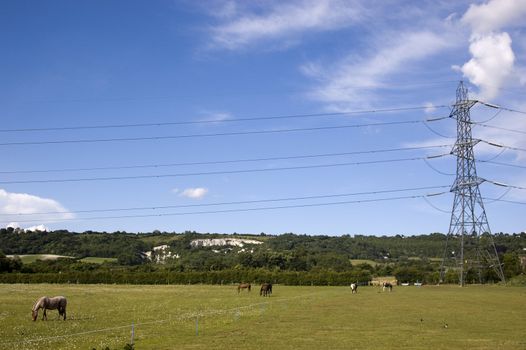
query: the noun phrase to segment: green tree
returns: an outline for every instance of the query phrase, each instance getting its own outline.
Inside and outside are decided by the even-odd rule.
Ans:
[[[503,265],[503,271],[506,278],[510,278],[520,274],[522,272],[521,269],[520,260],[518,254],[514,252],[510,252],[512,253],[506,253],[504,254],[502,259]]]

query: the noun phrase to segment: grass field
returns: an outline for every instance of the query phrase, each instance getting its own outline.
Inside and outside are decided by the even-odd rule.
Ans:
[[[59,258],[73,258],[70,256],[66,256],[51,254],[29,254],[25,255],[18,255],[23,264],[29,264],[34,262],[38,260],[55,260]],[[9,257],[14,257],[14,255],[6,255]]]
[[[87,257],[80,259],[81,262],[92,263],[101,264],[105,262],[116,262],[117,260],[117,258],[113,258],[95,257]]]
[[[374,267],[374,266],[378,265],[378,263],[372,260],[364,259],[349,259],[351,260],[351,264],[354,266],[362,264],[366,264],[370,265]]]
[[[174,286],[95,285],[0,285],[0,349],[121,349],[130,341],[132,321],[134,325],[135,349],[320,349],[526,349],[526,291],[525,287],[471,286],[463,288],[452,286],[395,287],[392,293],[384,293],[374,287],[360,287],[357,294],[352,295],[348,287],[308,287],[274,286],[274,294],[269,298],[260,297],[255,287],[251,293],[243,292],[239,296],[234,286],[182,285]],[[34,301],[41,295],[65,295],[68,299],[68,321],[60,321],[55,310],[48,313],[49,321],[31,322],[30,313]]]
[[[18,256],[24,264],[29,264],[34,262],[38,260],[55,260],[59,258],[74,258],[70,256],[55,255],[53,254],[28,254],[26,255],[18,255]],[[94,263],[101,264],[105,262],[115,262],[118,260],[115,258],[91,257],[86,257],[80,260],[81,262]],[[8,257],[14,257],[14,255],[8,255]]]

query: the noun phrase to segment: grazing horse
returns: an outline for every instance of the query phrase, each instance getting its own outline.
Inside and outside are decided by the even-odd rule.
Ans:
[[[260,290],[260,296],[269,296],[269,298],[272,293],[272,284],[270,283],[263,283]]]
[[[46,311],[48,309],[53,310],[58,309],[59,317],[62,316],[65,321],[66,319],[66,310],[67,302],[66,298],[62,296],[58,296],[51,298],[44,296],[37,300],[32,309],[32,318],[35,322],[38,316],[39,309],[43,309],[43,315],[42,320],[47,320],[47,316]]]
[[[239,284],[237,289],[238,293],[239,294],[242,289],[247,289],[249,293],[251,290],[251,284],[249,283],[242,283],[240,284]]]
[[[356,283],[352,283],[350,286],[352,294],[358,293],[357,292],[358,284]]]
[[[393,287],[393,285],[389,282],[383,282],[383,290],[385,293],[386,289],[388,289],[390,293],[391,292]]]

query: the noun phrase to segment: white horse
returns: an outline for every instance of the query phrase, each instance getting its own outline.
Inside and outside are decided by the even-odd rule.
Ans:
[[[357,293],[358,284],[356,283],[352,283],[350,287],[351,289],[352,294]]]
[[[66,310],[67,302],[66,298],[62,296],[58,296],[51,298],[44,296],[37,300],[32,309],[32,318],[35,322],[38,316],[39,309],[43,309],[43,315],[42,319],[48,320],[47,319],[46,309],[54,310],[58,308],[59,316],[63,316],[63,319],[66,320]]]

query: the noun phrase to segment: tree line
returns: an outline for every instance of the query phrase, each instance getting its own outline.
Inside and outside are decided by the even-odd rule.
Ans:
[[[107,275],[114,275],[113,281],[120,283],[195,283],[232,283],[236,281],[276,280],[280,283],[325,285],[351,281],[351,275],[357,281],[363,282],[377,276],[394,275],[401,282],[438,283],[439,259],[443,253],[446,236],[439,233],[406,237],[401,235],[380,237],[359,235],[338,237],[298,235],[290,233],[274,236],[264,234],[254,235],[229,235],[189,232],[178,233],[156,232],[135,234],[123,232],[71,232],[63,230],[48,232],[24,232],[11,229],[0,229],[0,252],[11,255],[34,254],[53,254],[71,256],[76,258],[41,261],[23,265],[20,259],[10,259],[0,253],[0,272],[10,273],[14,276],[1,275],[0,281],[40,281],[42,274],[56,274],[46,279],[83,283],[107,283]],[[510,234],[499,233],[493,236],[507,278],[524,273],[519,259],[526,244],[526,233]],[[249,244],[242,247],[230,246],[197,247],[191,244],[192,240],[209,238],[246,238],[258,241],[262,244]],[[163,264],[157,264],[147,259],[144,253],[161,244],[169,244],[172,257],[162,260]],[[117,262],[100,264],[85,263],[78,260],[87,256],[117,258]],[[498,281],[490,270],[484,272],[484,281]],[[445,279],[453,281],[457,278],[455,272],[450,272]],[[355,259],[367,259],[367,263],[357,263]],[[468,280],[475,272],[468,271]]]

